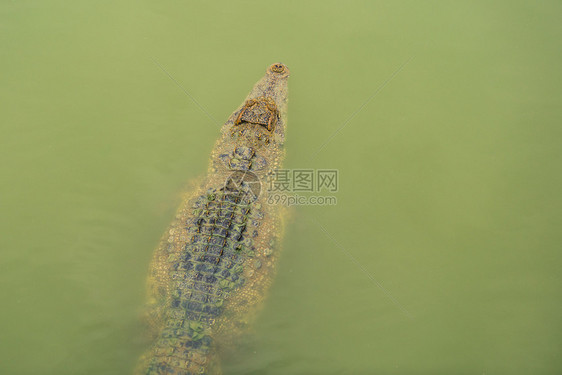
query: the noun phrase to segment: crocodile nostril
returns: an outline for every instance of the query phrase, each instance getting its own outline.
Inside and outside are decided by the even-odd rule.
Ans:
[[[276,73],[283,73],[285,71],[285,67],[281,64],[274,64],[271,66],[271,70]]]

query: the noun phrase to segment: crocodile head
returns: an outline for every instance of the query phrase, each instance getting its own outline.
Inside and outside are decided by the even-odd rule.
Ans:
[[[275,63],[268,68],[263,78],[258,81],[241,106],[231,116],[224,126],[222,130],[237,140],[236,144],[260,148],[264,147],[268,148],[282,145],[284,143],[286,122],[288,85],[289,70],[284,64]]]

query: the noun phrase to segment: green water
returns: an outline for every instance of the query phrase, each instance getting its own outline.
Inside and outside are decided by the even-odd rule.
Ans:
[[[562,3],[555,1],[528,2],[520,1],[369,1],[209,1],[3,1],[0,11],[0,374],[129,374],[145,345],[141,316],[147,268],[153,248],[171,220],[185,185],[204,173],[219,125],[239,104],[270,63],[281,61],[291,68],[287,167],[339,169],[340,184],[336,206],[301,206],[291,209],[278,276],[254,332],[223,366],[227,374],[562,374],[561,232],[562,54]]]

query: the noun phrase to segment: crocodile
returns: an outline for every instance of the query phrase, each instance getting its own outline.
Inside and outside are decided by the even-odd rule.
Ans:
[[[285,153],[284,149],[287,111],[289,69],[283,64],[276,63],[268,67],[265,74],[255,85],[243,103],[228,119],[221,129],[221,134],[212,151],[207,175],[199,187],[185,196],[172,223],[155,250],[148,277],[148,315],[154,338],[150,347],[139,361],[135,373],[147,375],[162,374],[221,374],[220,357],[223,349],[233,345],[256,315],[274,275],[283,229],[281,207],[267,204],[269,191],[263,186],[281,166]]]

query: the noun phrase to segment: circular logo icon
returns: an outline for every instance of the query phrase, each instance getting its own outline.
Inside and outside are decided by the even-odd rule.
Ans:
[[[244,171],[238,170],[229,175],[225,182],[225,190],[241,192],[246,200],[250,202],[256,201],[260,194],[261,190],[261,183],[257,175],[249,171]]]

